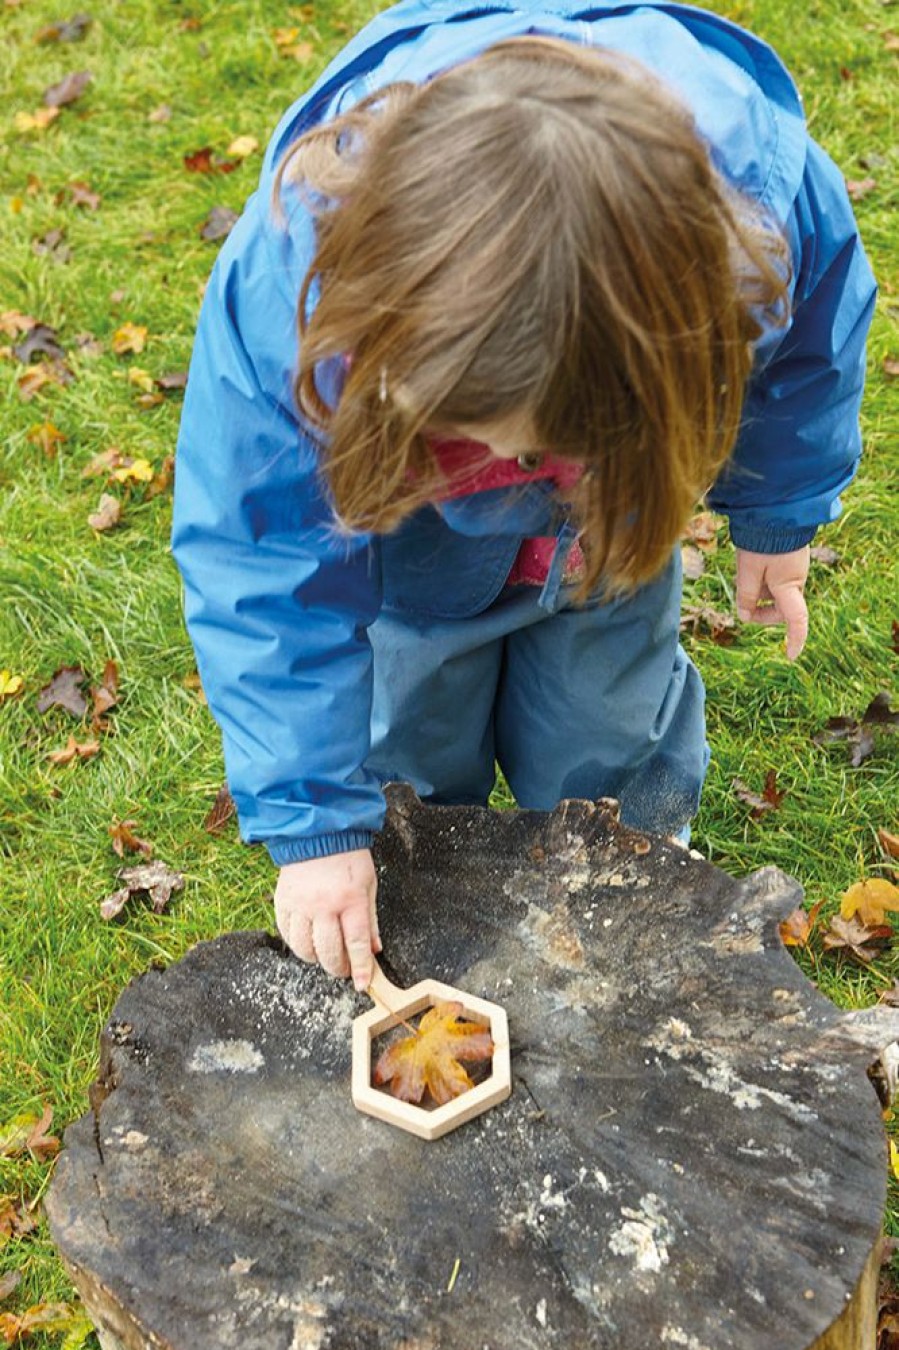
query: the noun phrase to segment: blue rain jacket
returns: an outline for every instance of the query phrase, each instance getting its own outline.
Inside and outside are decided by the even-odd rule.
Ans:
[[[265,841],[276,864],[368,846],[385,813],[380,784],[367,767],[373,660],[366,632],[384,606],[450,618],[478,614],[499,595],[523,537],[555,530],[552,495],[543,485],[478,493],[420,511],[392,536],[348,539],[336,532],[318,476],[315,446],[299,424],[291,387],[298,356],[295,313],[299,288],[313,251],[313,224],[293,194],[285,200],[287,228],[271,218],[272,177],[283,152],[303,131],[393,80],[422,81],[512,35],[546,34],[628,53],[658,73],[689,105],[719,169],[739,189],[760,201],[785,230],[793,258],[793,317],[789,327],[761,337],[736,454],[710,494],[713,507],[728,514],[735,545],[759,552],[785,552],[802,545],[839,512],[839,494],[854,474],[860,450],[858,414],[874,288],[839,171],[807,134],[798,92],[778,58],[766,44],[718,16],[680,4],[521,0],[469,9],[451,0],[404,0],[372,21],[284,116],[268,148],[260,185],[222,249],[206,292],[190,370],[177,456],[173,547],[185,582],[186,615],[208,701],[223,733],[226,770],[246,841]]]

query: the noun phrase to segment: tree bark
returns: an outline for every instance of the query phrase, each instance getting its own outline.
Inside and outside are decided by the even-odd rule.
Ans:
[[[104,1032],[91,1112],[70,1127],[47,1204],[54,1239],[109,1350],[622,1350],[873,1350],[876,1275],[886,1171],[882,1114],[865,1072],[876,1051],[899,1035],[895,1010],[842,1015],[811,986],[781,945],[776,924],[801,899],[797,883],[770,868],[739,882],[675,847],[621,828],[610,803],[565,802],[550,814],[423,806],[407,789],[396,789],[377,850],[385,970],[403,988],[429,976],[505,1006],[511,1032],[513,1087],[511,1098],[433,1143],[354,1111],[350,1095],[350,1027],[369,1001],[291,955],[266,933],[236,933],[199,946],[166,971],[149,971],[124,990]]]

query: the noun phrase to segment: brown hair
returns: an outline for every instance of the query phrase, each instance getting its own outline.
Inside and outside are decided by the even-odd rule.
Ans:
[[[755,205],[738,197],[715,171],[689,111],[648,71],[627,57],[551,39],[530,37],[505,41],[419,87],[398,85],[376,93],[342,117],[308,133],[289,151],[278,175],[309,193],[318,215],[316,252],[300,297],[301,360],[295,389],[302,412],[323,434],[323,463],[339,518],[348,527],[384,532],[439,494],[442,478],[424,432],[454,429],[527,413],[543,449],[582,462],[586,471],[570,497],[587,558],[585,592],[601,578],[609,589],[627,589],[650,579],[665,565],[690,513],[733,448],[761,317],[786,319],[786,250]],[[316,384],[319,364],[349,357],[338,406],[327,406]]]

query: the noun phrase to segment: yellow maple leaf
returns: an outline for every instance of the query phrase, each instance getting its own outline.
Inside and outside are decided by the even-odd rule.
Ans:
[[[444,1104],[474,1086],[461,1061],[474,1062],[491,1060],[494,1046],[489,1030],[483,1026],[458,1018],[463,1009],[460,1002],[438,1002],[426,1012],[412,1034],[390,1045],[380,1056],[374,1068],[372,1082],[380,1087],[388,1083],[391,1093],[402,1101],[419,1103],[427,1090],[437,1104]]]
[[[857,914],[862,923],[869,927],[879,925],[884,922],[885,913],[889,911],[899,911],[899,887],[882,878],[871,878],[854,884],[848,888],[841,898],[840,914],[845,919],[850,919]]]
[[[149,330],[144,326],[134,324],[129,321],[122,325],[113,335],[112,344],[113,351],[119,355],[131,353],[138,354],[144,350]]]
[[[894,1178],[899,1182],[899,1149],[892,1139],[889,1141],[890,1161],[891,1170]]]
[[[23,676],[13,675],[11,671],[3,668],[0,672],[0,699],[13,697],[20,692],[24,684]]]

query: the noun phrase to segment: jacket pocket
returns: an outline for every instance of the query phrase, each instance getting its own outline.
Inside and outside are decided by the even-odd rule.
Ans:
[[[397,531],[380,539],[384,607],[439,618],[464,618],[483,612],[497,597],[505,584],[522,541],[519,535],[492,535],[476,537],[461,535],[448,526],[435,508],[425,507],[405,521]]]

